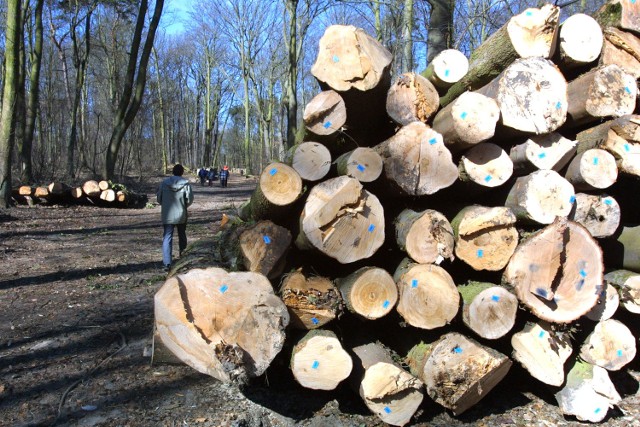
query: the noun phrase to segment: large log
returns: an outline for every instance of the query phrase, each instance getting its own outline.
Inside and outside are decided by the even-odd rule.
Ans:
[[[399,248],[407,253],[409,257],[419,263],[427,263],[439,264],[446,259],[453,261],[454,236],[451,225],[445,216],[440,212],[428,209],[419,213],[410,209],[405,209],[398,216],[394,222],[396,231],[396,241]]]
[[[361,182],[371,182],[377,180],[383,172],[383,162],[381,157],[373,148],[367,147],[359,147],[343,154],[334,161],[336,168],[337,175],[346,175],[357,179]]]
[[[560,25],[558,57],[556,61],[563,71],[574,68],[585,66],[592,63],[598,59],[602,49],[604,38],[602,29],[596,20],[591,16],[581,13],[577,13],[569,17]]]
[[[435,87],[442,96],[451,86],[462,79],[468,71],[469,67],[469,61],[465,55],[460,51],[455,49],[445,49],[436,55],[425,70],[420,74],[429,80]]]
[[[456,417],[477,403],[493,389],[507,374],[512,364],[511,360],[504,355],[492,349],[481,345],[475,341],[456,333],[450,333],[443,336],[438,340],[430,344],[421,343],[413,347],[405,359],[410,368],[410,371],[424,382],[427,392],[431,398],[441,405],[451,410]]]
[[[513,287],[518,298],[533,314],[543,320],[559,323],[569,323],[590,311],[597,302],[603,281],[603,255],[599,245],[584,227],[572,221],[558,217],[553,223],[521,242],[516,249],[503,274],[504,282]]]
[[[576,155],[570,163],[565,174],[565,178],[573,185],[574,189],[585,191],[597,189],[606,189],[615,183],[617,179],[618,173],[617,165],[614,156],[605,150],[594,148],[582,152]]]
[[[224,382],[244,382],[247,378],[262,375],[273,359],[281,351],[285,336],[284,329],[288,323],[289,317],[286,307],[274,293],[271,284],[265,276],[251,272],[229,273],[221,268],[194,269],[194,270],[169,278],[156,294],[154,300],[155,325],[162,342],[172,353],[185,363],[198,371],[214,377]]]
[[[609,319],[597,323],[593,331],[586,339],[582,345],[580,351],[580,356],[584,361],[611,371],[615,371],[619,370],[633,360],[636,354],[636,339],[628,327],[618,320],[613,319]]]
[[[472,331],[484,339],[498,339],[507,334],[514,327],[518,305],[518,299],[505,288],[491,283],[483,282],[469,282],[464,285],[457,286],[463,302],[462,318],[465,325]]]
[[[399,295],[397,311],[409,325],[419,328],[429,330],[442,327],[450,323],[455,317],[459,309],[460,297],[452,277],[441,267],[431,264],[415,264],[406,258],[398,267],[394,274],[394,279],[398,288]]]
[[[333,258],[344,264],[367,258],[374,254],[384,241],[385,231],[384,210],[377,197],[363,188],[361,183],[355,178],[343,176],[329,179],[313,187],[306,201],[300,219],[300,232],[296,241],[296,246],[300,249],[316,249],[328,256]]]
[[[93,180],[87,180],[82,186],[83,191],[87,196],[92,197],[99,197],[100,194],[102,190],[100,189],[99,184],[97,181]]]
[[[295,328],[302,329],[316,329],[337,318],[341,314],[343,301],[339,291],[330,279],[318,276],[306,277],[300,270],[284,276],[279,294],[289,311],[291,319],[290,325]]]
[[[570,219],[579,223],[585,227],[593,237],[602,238],[612,236],[617,230],[619,226],[621,217],[621,211],[620,206],[616,200],[612,197],[604,195],[594,195],[583,193],[576,193],[575,208],[568,217]]]
[[[339,289],[346,307],[349,311],[366,319],[378,319],[388,314],[395,306],[398,300],[398,289],[393,278],[388,272],[381,268],[377,267],[363,267],[344,277],[336,280],[336,284]]]
[[[386,109],[387,113],[392,120],[399,125],[403,126],[415,121],[420,121],[426,123],[439,108],[439,96],[437,91],[431,82],[421,75],[414,73],[405,73],[398,76],[387,93],[386,104]]]
[[[497,187],[502,185],[510,179],[513,173],[513,162],[507,153],[498,145],[488,142],[484,142],[474,146],[465,152],[461,158],[458,167],[459,177],[461,181],[471,185],[475,188],[479,188],[484,189]]]
[[[621,67],[625,72],[630,74],[636,79],[640,78],[640,37],[629,32],[623,31],[613,27],[609,27],[604,30],[605,38],[601,56],[599,61],[600,65],[606,65],[615,64]]]
[[[288,151],[287,156],[287,163],[299,174],[301,179],[306,181],[315,182],[320,180],[326,176],[330,169],[331,165],[331,155],[329,150],[323,145],[317,142],[312,142],[308,141],[297,144]]]
[[[514,174],[519,175],[525,175],[538,170],[549,169],[558,172],[567,165],[576,152],[577,141],[568,139],[556,132],[552,132],[547,134],[530,136],[525,142],[511,146],[509,155],[513,163],[514,170]]]
[[[372,343],[355,347],[352,350],[354,354],[354,372],[356,372],[360,396],[361,396],[366,406],[384,422],[391,425],[402,426],[408,423],[423,401],[423,384],[419,379],[402,369],[392,358],[387,350],[378,344]]]
[[[99,196],[99,199],[105,202],[110,203],[114,202],[116,199],[116,194],[114,190],[109,188],[108,189],[102,190]]]
[[[475,90],[485,85],[495,78],[518,58],[538,57],[549,58],[553,55],[559,24],[560,8],[547,4],[540,9],[530,8],[513,17],[509,21],[493,34],[472,53],[469,62],[469,70],[466,75],[450,88],[446,95],[441,98],[441,105],[446,106],[466,90]]]
[[[593,15],[603,28],[611,26],[635,32],[636,33],[640,33],[640,5],[634,0],[627,1],[625,0],[609,0]]]
[[[18,188],[18,195],[25,196],[32,196],[34,192],[34,188],[28,185],[23,185]]]
[[[345,103],[339,93],[333,90],[319,92],[305,107],[303,115],[303,119],[306,129],[315,135],[322,137],[327,137],[332,136],[341,131],[346,122],[347,114]]]

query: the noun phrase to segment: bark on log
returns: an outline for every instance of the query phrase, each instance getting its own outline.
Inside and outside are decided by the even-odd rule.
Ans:
[[[423,383],[417,378],[407,372],[395,363],[387,350],[378,344],[371,343],[353,348],[354,358],[354,370],[357,374],[360,395],[371,412],[375,414],[384,422],[391,425],[402,426],[409,422],[423,401]]]
[[[355,178],[361,182],[372,182],[378,179],[382,173],[383,169],[383,162],[381,157],[373,148],[367,147],[358,147],[356,149],[343,154],[334,161],[338,175],[345,175]]]
[[[600,367],[592,365],[578,359],[571,368],[567,376],[566,384],[555,396],[562,414],[575,416],[580,421],[600,422],[606,417],[609,409],[619,402],[621,398],[610,379],[607,371]]]
[[[422,380],[430,397],[442,406],[451,410],[456,416],[461,414],[477,403],[485,396],[503,379],[510,369],[512,362],[508,357],[492,349],[481,345],[475,341],[456,333],[450,333],[443,336],[438,340],[430,344],[421,343],[412,348],[406,359],[412,373]]]
[[[102,190],[100,189],[99,184],[96,180],[90,180],[85,182],[82,186],[82,187],[84,194],[90,197],[99,197],[100,194]]]
[[[615,313],[619,307],[620,299],[617,289],[606,280],[606,274],[605,277],[605,281],[603,285],[603,289],[600,293],[597,304],[586,315],[587,318],[593,321],[598,322],[610,319]]]
[[[333,332],[326,330],[314,330],[307,333],[293,348],[290,365],[291,370],[296,381],[303,387],[315,390],[333,390],[345,379],[350,375],[353,365],[351,357],[342,347],[341,343]]]
[[[394,222],[396,231],[396,241],[399,248],[407,253],[410,258],[419,263],[428,264],[439,264],[445,259],[453,260],[454,239],[453,230],[450,223],[442,213],[430,209],[420,212],[405,208],[398,216]]]
[[[289,320],[286,307],[274,293],[271,285],[267,278],[260,274],[250,272],[230,273],[218,268],[193,269],[187,273],[169,278],[155,296],[154,301],[155,323],[163,344],[186,364],[201,372],[212,376],[224,382],[244,382],[246,378],[261,375],[281,349],[285,338],[284,330]]]
[[[592,333],[587,337],[580,350],[580,356],[584,361],[611,371],[618,371],[634,359],[636,354],[636,340],[629,328],[618,320],[609,319],[597,323]]]
[[[532,222],[542,224],[550,224],[557,217],[567,217],[571,212],[575,198],[575,191],[572,185],[555,171],[549,170],[540,170],[523,177],[518,178],[508,195],[505,205],[510,208],[519,220],[526,222]]]
[[[518,298],[533,314],[543,320],[559,323],[569,323],[590,311],[596,303],[603,283],[603,268],[602,252],[598,244],[583,226],[563,218],[557,218],[554,223],[534,234],[519,244],[507,266],[503,275],[504,282],[513,287]]]
[[[609,0],[593,15],[603,28],[611,26],[635,32],[636,33],[640,33],[640,5],[634,1],[614,0]]]
[[[533,377],[546,384],[554,386],[560,386],[564,383],[565,377],[564,364],[573,351],[570,341],[567,336],[553,330],[550,324],[543,322],[534,323],[528,322],[522,330],[512,336],[511,341],[513,349],[513,358],[519,362]]]
[[[416,196],[433,194],[441,189],[451,186],[458,177],[457,167],[453,161],[449,150],[445,147],[441,135],[421,122],[413,122],[403,127],[392,137],[374,147],[383,159],[384,165],[383,179],[393,194],[400,194]]]
[[[571,161],[565,174],[565,178],[573,185],[575,190],[585,190],[603,189],[608,188],[616,182],[618,174],[617,166],[614,156],[606,151],[601,149],[594,148],[587,150],[576,155]]]
[[[309,141],[298,144],[291,148],[287,154],[287,162],[299,175],[302,180],[313,182],[323,179],[328,173],[331,167],[331,154],[327,147],[317,142],[311,142]]]
[[[320,327],[333,320],[341,314],[343,302],[339,291],[329,279],[317,276],[308,277],[298,271],[286,275],[283,279],[279,294],[289,311],[291,319],[290,325],[295,328],[312,330]]]
[[[437,91],[431,82],[421,75],[414,73],[406,73],[399,75],[387,93],[386,104],[386,111],[390,118],[396,123],[403,126],[415,121],[419,121],[425,123],[435,114],[439,107],[439,96]]]
[[[382,268],[374,267],[364,267],[359,269],[347,276],[336,280],[336,284],[339,289],[346,307],[350,311],[366,319],[378,319],[388,314],[395,306],[398,300],[398,289],[392,276]]]
[[[571,212],[568,218],[579,223],[585,227],[593,237],[600,238],[608,237],[613,235],[619,227],[621,216],[621,211],[618,202],[612,197],[604,195],[593,195],[582,193],[576,193],[575,210]]]
[[[558,172],[567,165],[576,152],[577,141],[568,139],[556,132],[552,132],[547,134],[531,136],[523,143],[512,146],[509,154],[514,166],[514,174],[519,176],[528,174],[537,170],[542,170],[546,169]]]
[[[608,65],[615,64],[621,67],[625,72],[630,74],[636,79],[640,78],[640,37],[631,33],[620,30],[613,27],[604,28],[604,42],[602,52],[599,63],[601,65]]]
[[[624,308],[628,311],[634,314],[640,314],[640,274],[632,271],[624,270],[614,270],[609,272],[604,276],[605,284],[614,287]]]
[[[505,207],[487,207],[475,205],[464,208],[456,215],[451,223],[455,239],[455,255],[475,270],[499,271],[505,267],[516,249],[518,242],[518,232],[516,226],[516,217],[510,209]]]
[[[397,310],[407,323],[415,327],[429,330],[445,326],[453,320],[459,310],[460,296],[453,280],[447,271],[438,266],[430,264],[415,264],[406,258],[398,267],[394,274],[394,279],[398,287],[399,297]]]
[[[441,95],[444,95],[451,86],[461,80],[467,74],[469,67],[469,61],[465,55],[460,51],[455,49],[445,49],[436,55],[428,66],[421,74],[431,82]]]
[[[313,134],[318,136],[325,137],[334,136],[341,131],[346,122],[347,114],[345,103],[339,93],[333,90],[328,90],[321,92],[309,101],[304,110],[303,119],[306,129]]]
[[[473,185],[474,188],[479,188],[484,189],[497,187],[502,185],[509,180],[513,173],[513,163],[510,157],[502,148],[495,144],[488,142],[484,142],[474,146],[465,152],[460,160],[458,167],[459,176],[461,181]]]
[[[559,34],[559,53],[557,63],[563,71],[588,65],[597,60],[601,52],[604,40],[602,28],[594,18],[580,12],[570,16],[560,25]]]
[[[548,4],[540,8],[530,8],[511,18],[507,23],[493,34],[472,53],[469,62],[469,70],[463,78],[451,87],[445,96],[441,98],[441,105],[446,106],[466,90],[476,90],[490,82],[514,62],[518,58],[538,57],[549,58],[553,55],[558,31],[560,10],[558,7]]]
[[[458,290],[463,300],[462,317],[464,323],[468,328],[479,336],[486,339],[498,339],[507,334],[514,327],[518,305],[518,299],[506,289],[491,283],[481,282],[468,282],[467,284],[458,286]]]
[[[301,229],[295,244],[300,249],[316,249],[344,264],[367,258],[374,254],[384,241],[385,235],[385,225],[383,208],[376,196],[364,189],[357,179],[344,176],[327,180],[313,187],[306,201],[300,219]]]
[[[467,91],[460,95],[457,99],[440,110],[435,116],[432,127],[436,132],[440,133],[446,146],[453,153],[460,152],[494,136],[497,123],[500,117],[500,110],[495,100],[479,93]]]

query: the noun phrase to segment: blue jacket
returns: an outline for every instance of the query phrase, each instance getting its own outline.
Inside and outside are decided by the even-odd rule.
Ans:
[[[163,180],[157,192],[157,200],[161,205],[161,215],[163,224],[185,224],[188,218],[187,211],[187,207],[191,205],[194,197],[191,186],[187,179],[177,176],[172,176]]]
[[[229,175],[229,170],[224,170],[224,169],[220,171],[220,179],[223,180],[228,179]]]

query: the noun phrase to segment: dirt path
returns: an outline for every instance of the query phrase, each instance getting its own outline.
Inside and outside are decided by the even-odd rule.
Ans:
[[[200,374],[185,366],[151,365],[147,350],[153,323],[153,296],[165,278],[161,265],[161,230],[158,206],[137,210],[125,210],[90,207],[39,207],[34,208],[18,207],[0,213],[0,389],[0,426],[68,425],[89,426],[371,426],[382,424],[368,412],[355,393],[345,384],[332,393],[307,391],[296,385],[286,373],[286,354],[275,360],[273,369],[242,391]],[[558,412],[551,394],[543,390],[537,394],[520,392],[517,383],[500,385],[479,405],[457,420],[433,403],[425,403],[416,425],[443,426],[466,425],[485,426],[514,425],[583,425],[565,420]],[[212,235],[223,212],[230,212],[250,195],[255,181],[233,176],[229,188],[194,186],[195,196],[187,232],[191,241]],[[638,413],[637,381],[628,380],[628,390],[618,390],[628,396],[607,424],[627,427],[639,422]],[[160,178],[155,178],[143,189],[155,203],[154,192]]]

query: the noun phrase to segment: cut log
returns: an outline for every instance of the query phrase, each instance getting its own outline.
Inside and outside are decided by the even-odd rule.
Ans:
[[[342,311],[342,298],[339,291],[329,279],[317,276],[307,277],[302,273],[298,271],[284,276],[280,290],[281,298],[289,310],[291,321],[290,326],[299,329],[316,329],[335,319]]]
[[[555,394],[556,399],[563,414],[575,416],[580,421],[600,422],[606,417],[609,409],[619,402],[621,398],[610,379],[607,371],[600,367],[592,365],[578,359],[571,368],[568,374],[565,386]]]
[[[612,197],[604,195],[593,195],[582,193],[576,193],[575,209],[568,217],[568,218],[581,224],[590,232],[593,237],[600,238],[612,236],[619,227],[621,216],[621,210],[617,201]]]
[[[559,35],[559,57],[557,61],[561,69],[566,70],[584,66],[590,64],[598,59],[602,49],[604,38],[602,29],[596,20],[590,16],[582,13],[578,13],[568,17],[560,26]]]
[[[408,324],[418,328],[429,330],[445,326],[453,320],[459,309],[460,297],[453,279],[446,270],[438,266],[430,264],[415,264],[406,258],[398,267],[394,275],[399,294],[397,310]]]
[[[608,319],[597,323],[593,331],[587,338],[583,344],[580,351],[580,356],[584,361],[611,371],[618,371],[634,359],[636,354],[636,340],[629,328],[618,320]]]
[[[513,358],[519,362],[533,377],[546,384],[554,386],[561,386],[564,382],[565,377],[564,364],[573,351],[570,340],[567,335],[556,332],[547,322],[534,323],[528,322],[522,330],[512,336],[511,341],[513,349]]]
[[[624,72],[619,66],[614,64],[596,68],[569,82],[567,89],[567,95],[569,103],[567,115],[567,127],[581,126],[611,117],[618,117],[633,113],[636,103],[637,88],[634,77]]]
[[[129,199],[128,194],[127,192],[120,190],[116,192],[116,198],[117,202],[125,204],[127,203]]]
[[[82,187],[75,187],[70,190],[72,198],[77,199],[81,198],[84,194]]]
[[[548,4],[539,9],[530,8],[513,17],[472,52],[469,62],[469,69],[466,75],[451,87],[441,99],[441,105],[446,106],[467,90],[476,90],[487,84],[513,63],[516,59],[534,57],[550,58],[553,54],[559,26],[559,18],[560,8]]]
[[[99,199],[109,203],[114,202],[116,199],[116,194],[114,190],[112,189],[107,189],[100,192]]]
[[[509,180],[513,173],[513,163],[509,156],[502,148],[495,144],[488,142],[484,142],[474,146],[468,150],[464,152],[458,166],[459,177],[461,181],[473,185],[474,188],[492,188],[500,186]]]
[[[587,150],[576,155],[570,163],[564,177],[573,185],[575,190],[585,190],[604,189],[609,187],[615,183],[617,179],[618,173],[616,162],[614,156],[606,151],[601,149],[594,148]]]
[[[499,271],[505,267],[513,254],[518,243],[518,232],[516,226],[516,217],[508,207],[487,207],[474,205],[465,208],[456,215],[451,222],[455,239],[455,255],[475,270]]]
[[[301,249],[315,249],[345,264],[368,258],[375,253],[385,240],[385,225],[383,208],[376,196],[364,189],[358,179],[344,176],[336,178],[329,179],[313,187],[306,201],[300,219],[301,229],[296,242],[296,246]]]
[[[608,65],[615,64],[621,67],[625,72],[630,74],[636,79],[640,78],[640,37],[631,33],[620,30],[613,27],[609,27],[604,29],[604,35],[605,39],[600,60],[600,65]]]
[[[441,189],[451,186],[458,177],[458,171],[450,152],[444,145],[441,135],[421,122],[413,122],[403,127],[392,137],[373,148],[381,155],[384,163],[383,178],[390,188],[392,194],[415,195],[413,196],[434,194]]]
[[[476,91],[497,101],[501,114],[500,126],[508,133],[525,133],[544,134],[554,131],[564,124],[567,118],[567,83],[564,76],[553,62],[539,57],[534,57],[523,59],[518,59],[487,85]]]
[[[319,181],[325,177],[329,171],[331,166],[331,152],[323,145],[316,142],[303,142],[291,148],[287,154],[287,162],[299,175],[302,180],[313,182]]]
[[[541,319],[557,323],[569,323],[590,311],[597,302],[603,281],[603,267],[602,252],[598,244],[584,227],[577,223],[558,217],[553,223],[521,242],[516,249],[503,274],[503,281],[513,287],[518,298],[532,313]]]
[[[334,161],[338,175],[345,175],[355,178],[361,182],[372,182],[378,179],[382,173],[383,167],[383,162],[381,157],[373,148],[367,147],[358,147],[356,149],[343,154]]]
[[[607,273],[604,278],[606,284],[614,287],[619,295],[620,301],[625,309],[630,312],[636,314],[640,314],[640,274],[626,270],[614,270]]]
[[[396,241],[399,248],[407,253],[411,259],[419,263],[430,264],[439,264],[445,259],[453,260],[454,237],[451,225],[447,219],[442,213],[430,209],[420,212],[409,209],[405,209],[399,214],[394,223],[396,231]]]
[[[247,377],[254,377],[263,374],[275,356],[281,351],[285,336],[284,330],[289,320],[287,308],[273,292],[272,286],[265,276],[251,272],[229,273],[220,268],[193,269],[187,273],[169,278],[156,294],[154,300],[155,324],[163,344],[183,362],[200,372],[214,377],[224,382],[244,382]]]
[[[550,224],[557,217],[567,217],[571,212],[575,198],[575,190],[569,182],[553,170],[539,170],[523,177],[518,178],[508,194],[505,206],[509,207],[520,221],[544,224]]]
[[[65,195],[69,193],[70,187],[64,183],[60,182],[53,182],[48,185],[48,190],[51,195]]]
[[[322,136],[330,136],[340,132],[346,121],[347,117],[346,107],[344,101],[338,92],[331,90],[321,92],[317,95],[305,106],[303,118],[306,129],[315,135]]]
[[[445,49],[436,55],[428,66],[421,74],[421,75],[429,80],[442,95],[454,84],[462,79],[468,71],[469,67],[469,62],[467,58],[461,51],[454,49]]]
[[[395,306],[398,300],[398,289],[393,278],[388,272],[381,268],[375,267],[364,267],[359,269],[347,276],[336,280],[336,284],[339,289],[344,301],[346,308],[350,311],[366,319],[378,319],[388,314]]]
[[[611,26],[635,32],[636,33],[640,33],[640,5],[633,0],[629,1],[621,0],[609,0],[593,15],[603,28]]]
[[[576,152],[577,141],[566,138],[556,132],[552,132],[547,134],[531,136],[523,143],[512,146],[509,153],[514,167],[514,174],[519,176],[528,174],[537,170],[546,170],[544,169],[559,171],[567,165]]]
[[[420,121],[426,123],[439,108],[439,96],[437,91],[431,82],[421,75],[414,73],[406,73],[399,75],[387,93],[386,104],[386,111],[390,118],[396,123],[403,126],[415,121]]]
[[[423,383],[417,378],[407,372],[395,363],[387,350],[378,344],[371,343],[353,348],[354,358],[354,372],[358,372],[357,379],[359,383],[359,391],[360,395],[371,412],[375,414],[384,422],[391,425],[402,426],[409,422],[423,401]]]
[[[435,116],[432,127],[436,131],[442,135],[445,145],[454,153],[464,150],[493,137],[495,133],[496,125],[500,117],[500,110],[495,100],[479,93],[471,92],[463,92],[456,100],[440,110]]]
[[[85,182],[82,186],[83,191],[87,196],[92,197],[99,197],[100,194],[102,190],[100,189],[99,184],[96,180],[90,180]]]
[[[598,322],[610,319],[615,313],[619,307],[620,299],[617,289],[606,280],[606,274],[605,276],[605,280],[596,305],[586,315],[587,318],[593,321]]]
[[[33,196],[37,198],[44,199],[46,200],[49,197],[50,193],[47,186],[39,186],[34,189],[34,191]]]
[[[511,360],[504,355],[492,349],[481,345],[475,341],[456,333],[450,333],[443,336],[438,340],[430,344],[421,343],[412,348],[406,359],[412,373],[422,380],[430,397],[439,404],[452,411],[456,416],[461,414],[477,403],[493,389],[507,374],[512,364]]]
[[[239,235],[239,246],[243,266],[249,271],[261,273],[269,278],[276,278],[282,274],[285,264],[286,255],[290,249],[292,238],[290,231],[286,228],[275,224],[267,219],[245,227]]]
[[[498,339],[507,334],[514,327],[518,305],[518,299],[506,289],[491,283],[483,282],[470,282],[457,288],[463,300],[462,317],[464,323],[468,328],[479,336],[486,339]]]
[[[111,186],[110,182],[105,180],[102,180],[98,182],[98,185],[101,191],[103,191],[107,190],[111,188]]]
[[[294,347],[292,353],[290,367],[296,381],[305,388],[316,390],[333,390],[345,379],[350,375],[353,367],[352,359],[342,347],[341,343],[333,332],[326,330],[314,330],[308,332]]]
[[[34,188],[30,186],[26,185],[25,185],[18,187],[18,195],[23,196],[32,196],[34,192]]]

